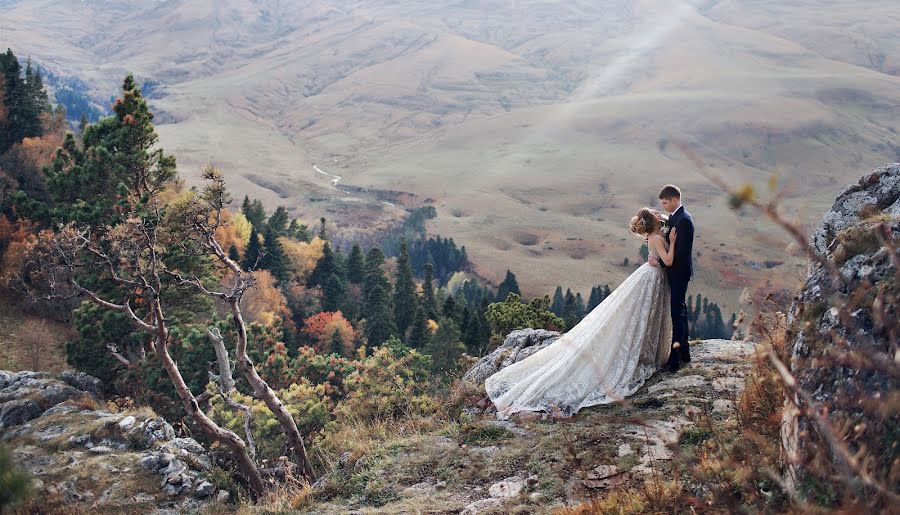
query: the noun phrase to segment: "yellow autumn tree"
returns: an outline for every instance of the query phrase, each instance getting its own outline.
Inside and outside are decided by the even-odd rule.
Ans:
[[[284,237],[278,238],[281,244],[285,255],[290,263],[289,267],[292,280],[305,283],[309,276],[324,253],[324,247],[325,241],[321,239],[317,236],[307,243],[298,241]]]
[[[265,270],[259,270],[252,273],[256,282],[255,286],[251,288],[244,294],[241,305],[244,315],[248,322],[257,322],[269,326],[274,325],[276,316],[282,320],[286,319],[289,315],[286,299],[276,286],[276,282],[271,273]]]
[[[224,249],[228,250],[232,244],[242,254],[249,240],[252,227],[250,223],[242,213],[237,213],[233,214],[226,210],[221,211],[222,223],[216,230],[216,239]]]

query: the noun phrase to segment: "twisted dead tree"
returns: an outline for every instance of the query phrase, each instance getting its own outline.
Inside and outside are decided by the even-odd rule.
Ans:
[[[219,170],[208,164],[202,173],[207,185],[198,198],[186,196],[171,213],[166,225],[174,230],[174,239],[186,252],[195,246],[215,260],[226,277],[221,283],[218,290],[198,275],[188,276],[176,270],[165,269],[179,284],[192,286],[202,293],[226,303],[229,309],[236,334],[235,356],[237,365],[252,388],[255,397],[262,400],[278,421],[291,451],[293,462],[307,480],[315,480],[315,475],[308,458],[302,436],[294,419],[277,395],[260,376],[247,352],[248,339],[246,326],[240,304],[244,293],[254,285],[252,272],[243,270],[241,266],[229,257],[216,237],[217,231],[226,224],[223,212],[231,200],[224,183],[224,178]]]
[[[63,226],[54,233],[44,232],[30,251],[21,273],[21,284],[29,286],[32,293],[51,300],[69,299],[80,297],[106,309],[122,313],[135,328],[147,335],[178,395],[187,414],[192,417],[207,436],[230,450],[254,497],[262,496],[265,486],[258,465],[248,451],[247,444],[235,433],[216,424],[200,407],[196,397],[190,390],[169,351],[172,337],[165,311],[163,299],[165,294],[163,276],[166,266],[162,257],[164,246],[160,239],[163,217],[158,206],[139,215],[136,211],[116,225],[99,228],[78,227],[73,223]]]

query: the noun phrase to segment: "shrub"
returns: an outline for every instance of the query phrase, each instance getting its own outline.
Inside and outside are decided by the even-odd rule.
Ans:
[[[435,405],[432,399],[426,392],[431,364],[430,358],[404,345],[393,336],[381,346],[376,348],[371,356],[362,361],[359,366],[346,380],[348,396],[338,407],[338,415],[348,415],[362,419],[388,418],[404,415],[425,413],[433,411]]]

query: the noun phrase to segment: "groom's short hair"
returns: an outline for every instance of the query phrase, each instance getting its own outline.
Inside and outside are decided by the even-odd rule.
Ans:
[[[660,191],[658,197],[660,199],[670,199],[674,198],[681,199],[681,190],[677,186],[673,185],[665,185]]]

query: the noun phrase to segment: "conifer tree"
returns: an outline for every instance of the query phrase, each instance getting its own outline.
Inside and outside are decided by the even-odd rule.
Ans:
[[[264,207],[259,199],[250,200],[245,194],[245,198],[242,204],[242,212],[247,219],[258,232],[264,232],[266,220],[266,215]]]
[[[412,269],[410,263],[407,244],[405,239],[401,241],[400,252],[397,262],[394,285],[394,293],[393,302],[395,317],[395,322],[400,335],[405,335],[407,330],[413,321],[417,304],[416,291]]]
[[[376,286],[381,286],[386,292],[390,290],[390,284],[386,277],[382,268],[385,261],[385,256],[379,247],[374,247],[366,254],[364,290],[366,294]]]
[[[275,278],[281,283],[287,280],[288,276],[288,269],[287,258],[275,232],[267,226],[264,239],[264,253],[260,260],[259,268],[270,271]]]
[[[498,288],[498,300],[501,301],[505,300],[509,293],[514,293],[521,297],[521,292],[515,275],[509,270],[507,270],[505,278]]]
[[[417,302],[416,310],[414,320],[410,331],[409,346],[413,348],[420,349],[424,348],[428,342],[428,335],[427,320],[424,308],[420,302]]]
[[[454,371],[458,368],[458,359],[466,349],[464,344],[460,340],[460,331],[455,321],[448,319],[440,319],[437,331],[430,339],[424,353],[432,355],[432,363],[433,369],[437,372],[441,372],[448,374]]]
[[[268,219],[267,223],[267,228],[273,231],[276,236],[285,236],[287,233],[289,218],[287,211],[283,206],[278,206],[276,209]]]
[[[338,275],[332,273],[323,285],[322,308],[323,311],[333,312],[341,309],[343,305],[346,288],[344,283]]]
[[[365,278],[365,263],[361,249],[358,244],[354,244],[351,250],[347,263],[347,275],[350,282],[359,284],[363,282]]]
[[[335,261],[335,257],[330,245],[327,241],[323,248],[323,254],[316,264],[314,269],[307,280],[307,287],[324,286],[325,281],[333,274],[340,275],[340,271]]]
[[[596,286],[592,288],[587,307],[587,311],[590,312],[599,305],[602,300],[601,297],[601,287]]]
[[[228,252],[228,258],[236,262],[241,262],[240,254],[236,246],[233,242],[229,247]]]
[[[455,298],[452,294],[448,294],[443,305],[443,312],[444,318],[450,319],[455,321],[461,316],[461,312]]]
[[[23,208],[31,219],[51,220],[55,223],[75,222],[80,225],[89,224],[115,225],[129,207],[145,206],[149,199],[168,185],[176,174],[175,158],[157,147],[158,137],[152,124],[152,116],[133,79],[129,74],[123,82],[123,94],[112,106],[115,114],[87,127],[82,136],[81,146],[77,145],[73,134],[69,133],[51,166],[46,169],[49,204],[20,198]]]
[[[344,343],[339,330],[335,329],[334,333],[332,334],[331,345],[331,353],[340,356],[344,356]]]
[[[396,336],[398,332],[394,322],[388,293],[380,284],[376,282],[371,290],[368,292],[364,309],[364,317],[366,321],[365,332],[369,347],[372,348],[380,345],[386,341],[392,336]]]
[[[438,312],[437,303],[433,286],[434,277],[433,276],[434,266],[430,263],[425,264],[425,275],[423,283],[422,296],[422,304],[425,311],[425,315],[428,319],[437,320],[438,316]]]
[[[251,232],[248,244],[244,252],[244,256],[242,266],[245,270],[254,270],[259,269],[262,260],[263,248],[260,238],[255,226],[251,228]]]
[[[564,304],[564,297],[562,291],[561,286],[557,286],[557,287],[554,293],[553,299],[551,304],[550,311],[558,316],[562,315]]]
[[[562,317],[568,330],[578,323],[576,308],[576,297],[570,289],[567,289],[564,299],[564,308]]]
[[[325,240],[329,239],[328,238],[326,232],[326,218],[321,216],[320,221],[319,238]]]

